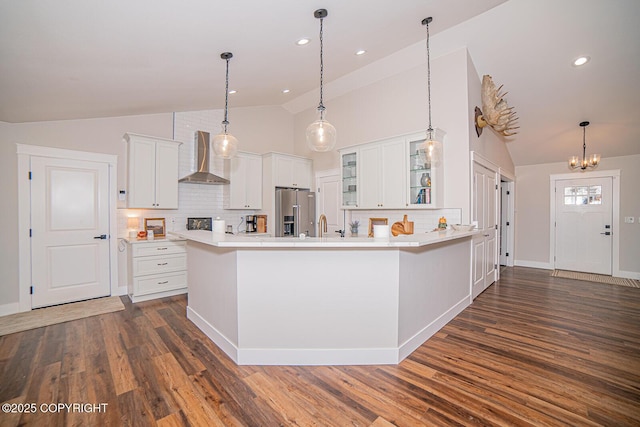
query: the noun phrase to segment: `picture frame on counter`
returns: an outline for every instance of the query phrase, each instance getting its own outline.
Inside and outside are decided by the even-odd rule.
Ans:
[[[369,218],[368,235],[368,237],[373,237],[374,235],[373,230],[373,226],[376,225],[388,225],[388,218]]]
[[[165,237],[166,226],[165,225],[165,218],[144,218],[144,228],[146,232],[153,231],[154,237]]]

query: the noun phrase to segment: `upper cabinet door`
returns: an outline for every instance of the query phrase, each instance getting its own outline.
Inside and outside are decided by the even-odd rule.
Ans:
[[[227,209],[262,209],[262,157],[258,155],[247,153],[238,153],[235,157],[225,162],[228,169],[228,175],[230,182],[228,186],[228,202],[226,206]]]
[[[405,194],[404,190],[406,177],[405,162],[405,139],[394,139],[388,141],[364,145],[359,148],[360,159],[359,164],[359,194],[361,203],[359,207],[367,209],[398,209],[405,208]]]
[[[274,183],[276,187],[299,188],[312,189],[312,160],[281,154],[273,153]]]
[[[158,142],[156,145],[156,192],[156,207],[162,209],[178,209],[178,181],[179,167],[178,163],[179,153],[179,145],[174,143]]]
[[[135,134],[125,134],[124,138],[128,145],[128,199],[127,208],[164,209],[178,209],[178,171],[179,142],[175,141]]]

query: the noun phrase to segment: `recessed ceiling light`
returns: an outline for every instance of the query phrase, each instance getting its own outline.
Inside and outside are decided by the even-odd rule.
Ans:
[[[290,90],[288,89],[283,89],[282,92],[284,94],[286,94],[290,92]]]
[[[302,38],[295,42],[298,46],[302,46],[307,44],[311,41],[310,40],[309,38]]]
[[[580,56],[574,60],[572,64],[577,67],[585,64],[590,61],[591,58],[588,56]]]
[[[362,49],[357,51],[356,50],[355,55],[357,55],[359,56],[365,54],[366,52],[367,51]]]
[[[238,92],[235,90],[229,90],[229,94],[234,94]]]

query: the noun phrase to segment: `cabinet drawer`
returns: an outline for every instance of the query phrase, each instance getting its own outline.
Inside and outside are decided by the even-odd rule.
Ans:
[[[157,274],[176,271],[186,270],[186,253],[181,254],[165,255],[158,256],[138,257],[132,259],[133,275],[135,277],[152,274]]]
[[[134,278],[134,291],[135,295],[145,295],[150,294],[187,287],[187,274],[185,270],[181,272],[170,273],[159,275],[146,276]]]
[[[141,243],[133,244],[132,253],[133,257],[145,256],[160,255],[182,253],[186,253],[186,241],[159,241],[157,242]]]

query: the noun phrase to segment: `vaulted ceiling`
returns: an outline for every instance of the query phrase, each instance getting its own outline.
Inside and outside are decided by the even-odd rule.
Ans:
[[[271,3],[260,0],[217,1],[193,0],[182,2],[166,0],[67,0],[52,2],[24,0],[0,2],[0,120],[11,123],[130,115],[221,108],[224,101],[224,63],[219,53],[232,51],[230,87],[238,91],[232,98],[232,106],[281,105],[289,108],[318,86],[318,21],[313,16],[314,9],[325,8],[330,12],[325,21],[325,82],[329,88],[332,81],[425,39],[425,28],[419,23],[425,16],[435,17],[431,27],[433,56],[466,46],[479,74],[489,74],[510,93],[506,97],[520,115],[520,133],[505,141],[516,166],[561,161],[581,150],[582,134],[579,121],[592,121],[587,131],[588,152],[599,152],[604,157],[640,154],[640,57],[638,53],[640,28],[635,21],[640,14],[640,3],[636,0],[406,0],[327,0],[321,1],[279,0]],[[572,67],[571,61],[579,55],[590,55],[591,61],[581,68]],[[303,36],[312,40],[302,48],[294,43]],[[368,53],[357,57],[354,52],[364,48]]]

